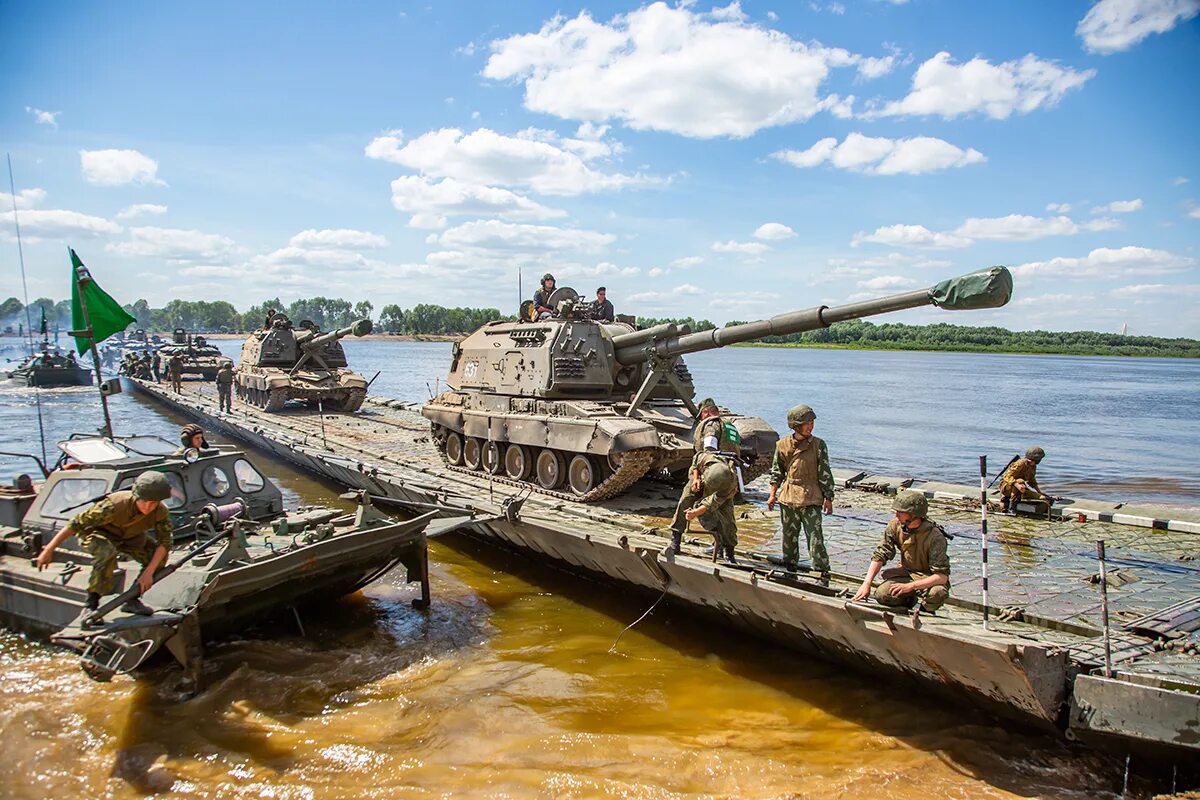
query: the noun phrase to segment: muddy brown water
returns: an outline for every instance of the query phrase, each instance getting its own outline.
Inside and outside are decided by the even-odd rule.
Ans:
[[[654,600],[574,576],[460,536],[431,544],[434,604],[427,613],[410,608],[415,589],[389,574],[360,594],[303,611],[304,637],[290,617],[264,620],[256,629],[213,646],[206,665],[207,690],[189,699],[175,693],[176,669],[164,663],[139,678],[93,684],[70,654],[0,631],[0,794],[13,798],[145,796],[315,798],[366,797],[649,797],[830,798],[883,792],[894,798],[1116,797],[1125,765],[937,698],[801,657],[757,640],[692,621],[681,611],[662,604],[633,630],[620,635]],[[181,421],[132,396],[113,402],[118,427],[173,436]],[[92,420],[90,395],[64,390],[42,394],[53,436]],[[292,504],[329,501],[335,490],[277,463],[266,463]],[[27,397],[0,392],[0,417],[25,418],[24,441],[30,444]]]

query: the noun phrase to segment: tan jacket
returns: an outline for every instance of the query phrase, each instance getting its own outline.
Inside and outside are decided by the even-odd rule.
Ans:
[[[894,519],[887,525],[881,542],[872,555],[872,560],[887,564],[899,549],[901,565],[907,572],[926,575],[934,573],[950,575],[950,564],[947,552],[947,542],[942,528],[931,520],[925,518],[915,532],[905,529]]]
[[[777,496],[778,502],[790,507],[801,507],[822,504],[825,495],[820,484],[821,454],[824,444],[820,438],[811,435],[799,443],[792,435],[779,440],[776,446],[776,458],[782,470],[782,475],[772,475],[771,482],[780,487]]]

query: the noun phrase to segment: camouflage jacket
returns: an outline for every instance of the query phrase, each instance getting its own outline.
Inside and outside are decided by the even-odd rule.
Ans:
[[[1022,457],[1015,461],[1007,468],[1000,481],[1000,488],[1002,493],[1008,494],[1018,480],[1023,480],[1033,489],[1040,491],[1036,478],[1037,463],[1030,459]]]
[[[901,527],[899,520],[893,519],[886,528],[881,542],[872,555],[872,560],[885,564],[891,560],[899,548],[902,567],[910,573],[932,574],[933,573],[950,574],[950,564],[947,552],[947,544],[943,529],[931,520],[925,518],[915,531],[910,531]]]
[[[128,542],[136,540],[153,529],[157,546],[171,547],[173,528],[166,505],[160,503],[157,509],[150,514],[142,514],[137,508],[135,500],[131,491],[118,491],[110,494],[91,507],[77,514],[69,523],[73,531],[79,538],[88,533],[98,533],[115,542]]]
[[[823,440],[813,435],[799,442],[794,435],[777,441],[769,473],[769,483],[774,487],[783,487],[777,499],[784,505],[800,507],[820,504],[824,499],[832,500],[835,493],[835,484],[830,465],[827,447]]]
[[[215,383],[219,386],[228,386],[232,384],[234,380],[233,370],[227,367],[226,367],[218,370],[215,377]]]

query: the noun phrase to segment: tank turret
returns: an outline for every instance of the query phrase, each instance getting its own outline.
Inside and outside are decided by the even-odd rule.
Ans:
[[[154,353],[160,375],[167,376],[170,360],[174,355],[179,357],[182,377],[198,377],[204,380],[213,380],[224,357],[218,348],[210,343],[202,336],[194,336],[183,328],[175,328],[170,342],[159,347]]]
[[[269,411],[280,411],[288,400],[303,400],[311,406],[329,410],[356,411],[365,399],[368,381],[350,369],[340,340],[348,336],[364,336],[372,331],[370,319],[361,319],[346,327],[323,333],[312,322],[305,320],[295,327],[285,315],[276,314],[270,328],[252,332],[243,345],[240,364],[235,375],[235,388],[240,399]]]
[[[447,390],[424,405],[421,413],[432,422],[433,438],[451,467],[487,471],[504,481],[531,482],[542,491],[591,502],[619,494],[650,471],[683,474],[693,455],[692,432],[697,412],[693,380],[681,355],[763,338],[827,327],[832,323],[928,305],[954,310],[1000,307],[1010,300],[1013,279],[1006,268],[998,267],[941,282],[930,288],[837,307],[824,306],[785,313],[765,320],[699,332],[669,323],[641,330],[626,322],[597,322],[573,290],[563,286],[549,300],[556,313],[538,318],[525,307],[520,322],[491,322],[454,345]],[[737,430],[747,482],[767,471],[778,434],[761,418],[733,414],[722,408],[722,419]]]

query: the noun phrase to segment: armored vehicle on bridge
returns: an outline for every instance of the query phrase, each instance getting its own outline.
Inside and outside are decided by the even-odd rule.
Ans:
[[[159,347],[154,356],[157,361],[159,375],[166,376],[168,372],[169,360],[177,354],[181,361],[181,376],[199,376],[205,380],[213,380],[222,362],[227,360],[217,347],[209,343],[203,336],[190,334],[184,328],[176,328],[173,333],[172,342]]]
[[[549,297],[553,315],[522,313],[520,322],[491,322],[454,345],[447,390],[424,405],[421,413],[431,421],[433,437],[448,464],[457,469],[486,471],[502,481],[529,483],[541,491],[583,501],[597,501],[619,494],[652,470],[685,471],[693,455],[692,432],[697,410],[693,380],[681,355],[759,339],[827,327],[837,322],[933,304],[945,309],[976,309],[1003,306],[1011,297],[1012,277],[1005,267],[998,267],[941,282],[934,287],[832,308],[824,306],[781,314],[770,319],[699,332],[667,324],[639,330],[624,322],[596,322],[573,288],[561,287]],[[747,482],[767,470],[778,435],[763,419],[724,412],[723,419],[737,429]]]
[[[238,398],[271,412],[281,411],[288,400],[301,400],[325,410],[357,411],[366,397],[368,382],[349,367],[340,339],[350,335],[363,336],[372,332],[372,322],[363,318],[347,327],[324,333],[307,319],[295,327],[285,315],[274,315],[269,328],[253,332],[243,344],[240,364],[234,377]]]

